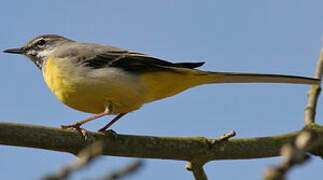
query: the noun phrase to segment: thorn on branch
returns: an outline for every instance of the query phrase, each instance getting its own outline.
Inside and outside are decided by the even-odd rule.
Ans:
[[[232,131],[228,132],[230,133],[224,134],[217,139],[212,140],[212,144],[219,142],[226,141],[232,137],[233,137],[237,134],[236,133],[233,129]]]

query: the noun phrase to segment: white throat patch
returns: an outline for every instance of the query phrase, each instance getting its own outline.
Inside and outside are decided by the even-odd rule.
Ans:
[[[38,57],[36,58],[45,59],[43,60],[47,59],[47,58],[53,51],[53,50],[45,49],[43,50],[37,53],[39,54],[35,55]]]

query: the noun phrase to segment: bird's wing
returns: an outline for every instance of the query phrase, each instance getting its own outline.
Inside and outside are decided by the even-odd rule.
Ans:
[[[82,60],[82,64],[89,67],[96,69],[107,67],[113,67],[120,68],[126,71],[136,73],[140,73],[156,71],[170,70],[174,68],[184,68],[193,69],[202,66],[205,62],[200,62],[192,63],[188,62],[178,63],[173,63],[156,58],[139,53],[134,52],[125,50],[112,50],[102,53],[95,55],[97,56],[87,58]]]

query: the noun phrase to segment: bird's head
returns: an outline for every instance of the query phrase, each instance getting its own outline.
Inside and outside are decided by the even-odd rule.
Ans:
[[[30,41],[25,45],[19,48],[8,49],[3,51],[3,52],[8,53],[19,54],[24,55],[31,59],[40,69],[42,68],[43,64],[56,47],[63,44],[63,43],[73,41],[64,37],[52,34],[48,34],[46,35],[38,36]]]

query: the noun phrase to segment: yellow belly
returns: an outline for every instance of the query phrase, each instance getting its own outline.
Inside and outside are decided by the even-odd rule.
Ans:
[[[43,72],[44,78],[48,86],[58,99],[68,106],[80,111],[91,113],[100,113],[106,110],[106,109],[111,103],[113,107],[112,115],[114,114],[130,112],[139,108],[147,101],[140,95],[145,94],[145,90],[140,85],[140,83],[136,82],[136,78],[128,75],[125,73],[121,73],[117,70],[112,68],[108,70],[104,69],[99,70],[97,69],[90,69],[83,67],[73,65],[67,60],[54,58],[50,56],[47,61]]]
[[[112,114],[127,113],[140,108],[143,104],[171,96],[172,96],[194,86],[210,82],[211,77],[205,72],[179,68],[173,71],[151,72],[138,75],[128,73],[116,68],[108,68],[92,69],[88,67],[73,65],[69,60],[50,57],[47,60],[43,72],[44,78],[48,86],[58,99],[68,106],[83,112],[94,113],[100,113],[106,110],[111,104],[113,108]]]

